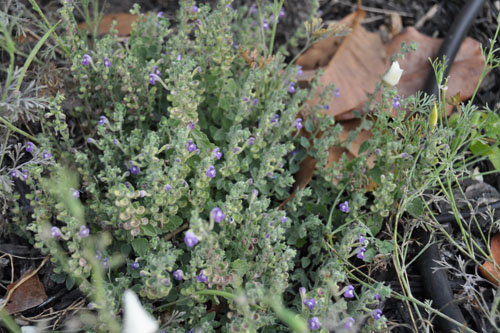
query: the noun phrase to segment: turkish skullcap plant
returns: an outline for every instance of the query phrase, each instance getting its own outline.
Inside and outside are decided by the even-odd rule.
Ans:
[[[352,309],[348,309],[346,299],[355,297],[341,261],[326,258],[325,262],[313,261],[317,268],[316,281],[309,281],[302,269],[293,270],[297,262],[305,269],[310,256],[297,257],[308,228],[314,232],[313,240],[320,238],[319,227],[324,221],[301,206],[304,198],[312,195],[310,190],[299,191],[283,211],[277,208],[291,193],[293,182],[292,171],[305,156],[294,157],[302,122],[297,116],[309,92],[295,86],[296,67],[286,65],[282,54],[272,54],[268,46],[274,31],[263,26],[237,25],[242,16],[254,15],[256,19],[273,26],[272,12],[282,16],[279,6],[233,10],[229,1],[221,1],[216,9],[183,0],[175,28],[160,14],[142,14],[133,27],[130,37],[121,42],[112,33],[90,43],[82,32],[77,30],[72,12],[79,3],[65,2],[60,12],[67,29],[60,37],[72,51],[70,84],[68,90],[50,99],[50,110],[41,121],[48,134],[39,136],[39,143],[26,143],[28,152],[42,157],[43,163],[29,165],[27,183],[33,190],[28,196],[34,213],[29,216],[18,208],[17,227],[29,231],[36,247],[52,255],[56,280],[65,281],[69,289],[76,283],[91,299],[90,307],[97,310],[97,317],[82,317],[82,323],[90,329],[100,331],[117,330],[116,317],[123,292],[128,288],[138,292],[148,310],[156,314],[167,313],[162,326],[170,331],[257,330],[288,331],[284,324],[302,330],[351,324],[351,313],[358,312],[356,326],[369,316],[378,286],[362,292]],[[366,233],[366,227],[358,223],[336,245],[345,261],[351,256],[360,235]],[[303,316],[296,317],[281,305],[280,297],[286,290],[295,294],[294,302],[286,298],[286,307],[294,306]],[[62,109],[63,97],[75,94],[74,108]],[[302,281],[309,291],[300,292],[290,281]],[[302,220],[287,218],[287,209]],[[375,327],[384,327],[379,313]],[[297,229],[299,237],[285,237]],[[310,249],[312,257],[319,251],[319,247]],[[307,296],[306,303],[292,304]],[[343,212],[350,210],[345,202]],[[140,14],[136,6],[132,13]]]

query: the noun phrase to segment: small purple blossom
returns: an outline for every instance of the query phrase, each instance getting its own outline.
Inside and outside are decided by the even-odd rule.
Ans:
[[[88,54],[84,54],[83,57],[83,58],[81,62],[82,65],[87,66],[89,65],[92,59],[91,58]]]
[[[134,261],[131,265],[131,269],[134,270],[138,269],[140,266],[140,264],[136,261]]]
[[[90,232],[89,228],[88,228],[84,225],[83,224],[80,228],[79,232],[78,234],[80,238],[87,238],[89,236]]]
[[[201,273],[197,276],[197,280],[202,283],[207,283],[208,281],[208,277],[202,273]]]
[[[352,285],[348,285],[345,290],[343,296],[346,298],[353,298],[354,296],[354,287]]]
[[[109,259],[110,258],[107,257],[103,258],[103,259],[101,263],[102,267],[106,269],[109,268]]]
[[[327,104],[326,103],[323,107],[324,110],[330,110],[330,106]]]
[[[219,223],[225,219],[225,215],[220,208],[216,207],[215,207],[211,210],[210,217],[217,223]]]
[[[192,247],[196,245],[199,241],[198,239],[192,231],[187,231],[185,235],[184,241],[187,247]]]
[[[365,247],[361,247],[359,248],[358,248],[356,257],[359,259],[364,259],[365,257],[365,253],[366,249]]]
[[[263,26],[264,30],[268,30],[269,28],[269,24],[266,18],[265,20],[264,18],[263,22]]]
[[[281,218],[281,222],[284,223],[286,223],[288,219],[286,215],[286,214]]]
[[[398,108],[401,106],[400,99],[400,98],[401,97],[397,96],[393,98],[392,104],[394,108]]]
[[[376,301],[380,301],[380,296],[377,292],[374,296],[374,298]]]
[[[29,175],[29,171],[27,169],[23,169],[22,172],[22,176],[21,176],[23,180],[26,180],[27,179]]]
[[[303,67],[299,65],[297,68],[298,68],[297,74],[300,76],[302,76],[304,73],[302,68]]]
[[[54,226],[52,227],[51,228],[51,236],[54,238],[59,238],[61,235],[61,231],[58,227]]]
[[[136,175],[140,173],[140,169],[139,166],[133,165],[132,165],[129,170],[130,170],[130,172],[131,174]]]
[[[159,77],[161,77],[161,72],[158,67],[159,66],[155,66],[153,69],[153,72],[151,72]]]
[[[399,156],[403,159],[407,159],[409,156],[410,155],[406,152],[403,153]]]
[[[248,144],[251,145],[253,145],[255,142],[255,138],[254,137],[250,137],[248,140]]]
[[[312,299],[305,299],[303,302],[304,306],[305,304],[309,310],[313,310],[316,304],[316,302],[315,298],[310,298]]]
[[[166,184],[164,187],[164,191],[167,192],[171,190],[172,188],[173,187],[169,184]]]
[[[295,121],[295,126],[297,130],[300,130],[302,127],[303,129],[302,118],[297,118]]]
[[[339,208],[341,212],[348,213],[350,211],[348,203],[348,201],[346,201],[344,202],[339,204]]]
[[[355,319],[353,317],[349,317],[346,322],[345,321],[344,327],[346,330],[350,330],[354,324],[355,323]]]
[[[377,309],[373,311],[373,317],[376,321],[377,320],[381,319],[383,313],[382,310],[378,309]]]
[[[10,177],[13,178],[17,178],[18,174],[17,170],[12,170],[10,174]]]
[[[44,151],[42,157],[45,160],[50,159],[53,155],[49,152],[45,150]]]
[[[159,11],[161,12],[158,12],[157,16],[158,18],[163,17],[164,14],[163,11]]]
[[[31,153],[32,153],[34,148],[34,144],[30,141],[29,140],[26,144],[26,152]]]
[[[166,286],[170,285],[170,283],[171,283],[169,278],[165,278],[162,280],[162,284]]]
[[[143,190],[140,190],[139,192],[139,196],[142,198],[146,196],[147,194],[147,192]]]
[[[195,14],[196,13],[198,12],[199,8],[195,5],[194,4],[191,8],[191,12]]]
[[[191,122],[188,124],[188,128],[191,130],[195,129],[195,124],[192,122]]]
[[[280,10],[278,17],[281,18],[285,17],[286,13],[285,14],[285,9],[282,7]]]
[[[106,125],[104,124],[108,123],[108,121],[106,117],[104,116],[100,116],[98,123],[100,125]]]
[[[257,14],[257,8],[256,4],[253,4],[250,8],[250,13],[253,14]]]
[[[176,58],[178,60],[176,61],[181,61],[182,58],[180,53],[179,53]]]
[[[111,67],[112,63],[111,62],[106,55],[104,58],[104,64],[107,68]]]
[[[188,142],[187,149],[189,153],[194,152],[197,148],[196,144],[195,143],[194,144],[192,140],[188,140]]]
[[[289,86],[288,87],[288,91],[290,94],[294,94],[296,91],[294,82],[290,82]]]
[[[256,98],[255,98],[252,103],[253,106],[256,106],[259,102],[260,101]]]
[[[220,152],[220,148],[218,147],[217,147],[213,149],[212,156],[218,160],[222,157],[222,152]]]
[[[336,98],[340,97],[340,88],[335,88],[333,92],[335,97],[338,97]]]
[[[114,145],[118,145],[119,143],[119,142],[115,137],[112,141]]]
[[[158,76],[156,74],[152,73],[150,73],[149,76],[149,82],[151,85],[155,85],[158,78]]]
[[[183,276],[183,271],[181,269],[177,269],[177,270],[173,272],[174,279],[178,280],[178,281],[182,280]]]
[[[89,137],[87,140],[87,143],[90,144],[94,143],[94,139]]]
[[[317,317],[313,317],[308,321],[309,329],[313,331],[315,330],[318,330],[321,326],[321,325],[318,318]]]
[[[212,164],[208,169],[206,173],[206,176],[210,178],[215,178],[216,176],[216,170],[214,166]]]
[[[306,292],[306,288],[304,287],[300,287],[299,290],[299,294],[303,297],[305,297]]]
[[[279,122],[280,117],[279,116],[278,114],[274,114],[271,118],[271,123],[275,123]]]
[[[80,196],[80,191],[77,189],[72,189],[74,188],[70,189],[70,193],[71,192],[73,197],[75,198],[79,198]]]
[[[362,234],[361,236],[360,234],[359,239],[359,243],[362,244],[364,243],[365,239]]]

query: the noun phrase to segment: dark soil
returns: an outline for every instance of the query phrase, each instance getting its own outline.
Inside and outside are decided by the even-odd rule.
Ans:
[[[433,0],[410,1],[404,0],[366,0],[362,2],[367,13],[366,26],[369,30],[377,31],[390,25],[389,11],[394,11],[401,15],[404,26],[413,26],[427,14],[433,6],[437,6],[437,13],[424,21],[419,30],[428,35],[443,38],[463,5],[464,1],[454,0],[439,1]],[[11,277],[11,266],[7,262],[4,266],[0,260],[0,280],[16,280],[26,271],[39,265],[42,259],[39,253],[23,239],[13,235],[5,235],[0,241],[0,253],[7,253],[13,256],[15,277]],[[53,274],[52,267],[49,261],[39,273],[40,278],[50,299],[42,305],[24,312],[24,317],[33,319],[49,309],[57,311],[67,309],[84,296],[76,289],[68,292],[63,285],[57,284],[50,279]],[[307,16],[312,8],[308,0],[285,0],[286,17],[279,23],[277,43],[286,41]],[[178,1],[168,0],[107,0],[103,8],[106,13],[128,12],[133,3],[139,3],[143,11],[163,11],[167,17],[174,18],[178,5]],[[474,22],[468,35],[487,45],[495,30],[498,11],[494,1],[489,0]],[[412,332],[410,313],[406,303],[390,300],[385,303],[384,314],[394,323],[393,332]],[[484,82],[475,101],[479,105],[488,105],[493,109],[500,100],[500,70],[495,70]],[[338,20],[353,11],[356,5],[356,0],[344,1],[320,0],[322,16],[325,21]],[[477,331],[486,332],[490,329],[474,306],[464,300],[461,307],[469,327]],[[411,269],[410,273],[413,295],[422,300],[426,297],[419,273]],[[399,284],[390,268],[387,272],[378,275],[396,291],[401,291]],[[452,278],[452,290],[458,295],[463,293],[464,279]],[[485,177],[485,181],[499,190],[500,180],[497,173]],[[54,13],[57,5],[51,1],[39,1],[47,13]],[[484,284],[484,300],[491,305],[493,290],[490,285]],[[453,249],[448,249],[443,257],[450,263],[454,263]],[[481,171],[492,170],[492,166],[485,162],[479,165]],[[254,2],[249,0],[235,0],[234,7]],[[56,313],[53,318],[68,320],[68,314]],[[473,274],[476,267],[472,265],[466,268]],[[297,53],[300,49],[290,49],[292,54]]]

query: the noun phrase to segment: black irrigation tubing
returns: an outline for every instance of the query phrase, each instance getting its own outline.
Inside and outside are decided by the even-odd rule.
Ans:
[[[422,253],[416,262],[416,264],[423,278],[425,287],[428,295],[432,298],[432,306],[456,321],[466,326],[466,322],[462,313],[457,303],[454,299],[446,271],[442,270],[432,271],[439,266],[435,263],[441,259],[439,248],[436,243],[433,243]],[[460,46],[477,14],[484,4],[484,0],[469,0],[464,6],[451,27],[438,53],[438,59],[442,61],[445,57],[447,61],[443,77],[447,76]],[[434,321],[437,327],[443,332],[460,331],[460,327],[453,323],[438,316]],[[430,95],[438,96],[439,88],[432,70],[424,87],[424,92]],[[430,241],[430,234],[421,227],[416,232],[416,236],[423,245],[421,249]],[[452,214],[445,214],[437,217],[438,222],[450,221],[455,218]],[[483,207],[478,210],[486,210],[495,207],[500,207],[500,203],[495,203],[487,207]],[[477,212],[464,212],[460,214],[465,217]]]

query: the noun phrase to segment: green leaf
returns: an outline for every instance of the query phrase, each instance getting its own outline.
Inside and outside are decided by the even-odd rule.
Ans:
[[[305,127],[308,132],[310,133],[314,132],[315,128],[314,124],[313,123],[310,119],[306,119],[305,123]]]
[[[476,140],[473,140],[469,147],[469,148],[473,154],[478,155],[484,156],[487,155],[494,153],[493,152],[488,144],[484,143],[483,141],[479,139],[474,139]]]
[[[303,257],[302,256],[301,261],[302,268],[306,268],[311,262],[310,258],[308,257]]]
[[[307,148],[310,146],[310,143],[308,139],[302,136],[301,138],[300,136],[300,143],[302,147]]]
[[[498,147],[494,147],[493,150],[492,154],[488,155],[489,159],[497,171],[498,172],[500,172],[500,150]]]
[[[239,275],[237,276],[243,277],[243,276],[250,268],[250,267],[246,261],[240,259],[236,259],[231,265],[233,270]]]
[[[148,240],[144,238],[135,238],[131,243],[135,253],[139,256],[145,256],[148,250],[149,246]]]
[[[66,288],[69,290],[71,290],[75,284],[75,280],[72,276],[68,275],[66,279]]]
[[[407,206],[406,208],[408,213],[410,213],[412,216],[417,217],[422,216],[424,213],[424,204],[421,198],[416,198],[410,202]]]
[[[155,229],[155,227],[150,224],[146,225],[141,227],[141,232],[146,236],[155,236],[157,233]]]

